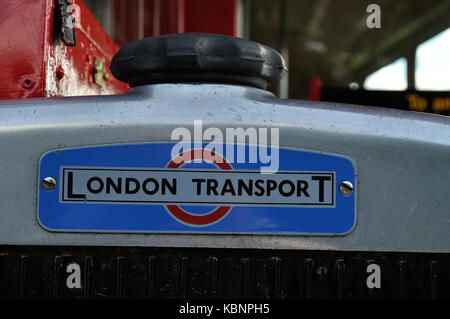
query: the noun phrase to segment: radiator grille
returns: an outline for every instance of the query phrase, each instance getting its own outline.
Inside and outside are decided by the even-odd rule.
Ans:
[[[194,248],[147,248],[2,246],[0,250],[0,298],[94,299],[103,298],[216,299],[287,299],[394,298],[450,298],[450,258],[448,254],[360,252],[315,251],[299,250],[198,249]],[[367,267],[373,264],[380,266],[380,288],[368,288],[367,279],[373,272],[367,272]],[[79,287],[69,288],[67,282],[69,275],[79,276]],[[79,271],[67,271],[70,264],[76,264]]]

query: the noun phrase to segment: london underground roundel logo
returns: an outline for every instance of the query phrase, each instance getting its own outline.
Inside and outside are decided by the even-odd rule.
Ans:
[[[170,214],[177,220],[185,224],[192,226],[208,226],[218,222],[226,216],[230,212],[231,208],[230,206],[220,206],[208,213],[200,215],[186,211],[178,205],[165,205]],[[231,165],[221,156],[214,152],[202,149],[197,149],[193,150],[189,150],[175,157],[167,164],[167,168],[179,168],[195,159],[203,159],[203,161],[210,162],[220,169],[224,170],[228,170],[232,169]]]

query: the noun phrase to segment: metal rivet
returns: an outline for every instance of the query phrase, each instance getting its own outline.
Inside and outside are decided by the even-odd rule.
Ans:
[[[53,190],[56,186],[57,182],[55,178],[51,177],[47,177],[43,179],[42,184],[42,185],[45,190]]]
[[[58,66],[58,68],[56,70],[55,75],[58,80],[60,80],[65,76],[65,72],[63,67],[62,66]]]
[[[353,190],[353,185],[352,183],[348,181],[343,181],[339,186],[339,190],[342,194],[347,196],[352,194]]]

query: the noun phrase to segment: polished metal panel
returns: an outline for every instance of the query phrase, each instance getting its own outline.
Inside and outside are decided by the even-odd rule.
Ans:
[[[0,175],[3,181],[0,187],[0,245],[77,245],[248,248],[381,251],[450,252],[450,202],[448,198],[450,187],[450,117],[379,108],[305,101],[281,100],[275,98],[270,92],[245,86],[210,84],[158,84],[133,88],[126,95],[44,99],[35,99],[0,102]],[[193,128],[194,120],[202,120],[204,128],[215,127],[224,130],[228,127],[279,127],[280,147],[295,147],[314,151],[340,154],[353,160],[357,173],[357,225],[347,236],[336,237],[316,236],[259,235],[107,234],[55,233],[45,230],[38,224],[36,216],[37,203],[38,171],[39,159],[48,151],[82,146],[161,141],[170,141],[172,129],[179,127]]]

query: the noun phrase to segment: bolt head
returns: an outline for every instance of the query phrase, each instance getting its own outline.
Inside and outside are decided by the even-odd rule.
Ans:
[[[51,177],[47,177],[42,180],[42,186],[44,189],[49,191],[54,189],[56,186],[57,182],[55,178]]]
[[[348,196],[352,194],[354,188],[352,183],[348,181],[343,181],[339,186],[339,190],[343,195]]]

